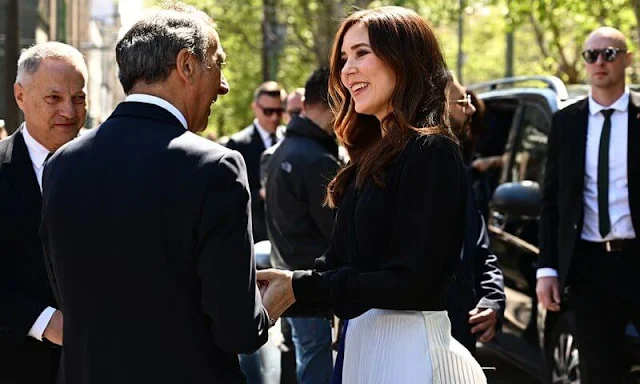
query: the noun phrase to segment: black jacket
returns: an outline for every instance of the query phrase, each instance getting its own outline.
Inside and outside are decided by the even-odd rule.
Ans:
[[[265,211],[264,201],[259,193],[261,187],[260,178],[260,159],[262,152],[266,149],[257,128],[253,124],[231,136],[226,145],[230,149],[237,150],[243,157],[246,164],[248,180],[251,193],[251,206],[253,237],[255,242],[266,240],[267,236],[265,222]]]
[[[38,232],[41,218],[41,193],[21,129],[0,142],[0,384],[36,384],[55,383],[60,349],[27,336],[30,329],[43,310],[48,306],[57,307],[46,272],[40,236]]]
[[[475,308],[492,308],[497,312],[499,320],[496,326],[499,330],[505,307],[504,279],[502,271],[498,265],[497,256],[489,250],[489,239],[485,222],[476,204],[474,190],[469,187],[467,200],[465,237],[461,261],[449,291],[448,310],[452,325],[452,335],[474,354],[476,337],[470,333],[471,327],[468,312]]]
[[[104,124],[61,148],[48,162],[43,179],[42,237],[46,263],[54,292],[65,316],[62,367],[67,384],[188,383],[245,383],[236,354],[253,352],[267,340],[268,318],[257,291],[249,218],[250,199],[244,162],[239,154],[185,130],[174,116],[161,107],[145,103],[125,102],[120,104]]]
[[[574,252],[582,231],[584,211],[583,193],[584,189],[585,161],[589,108],[587,98],[555,113],[553,117],[551,131],[548,142],[548,153],[542,194],[539,268],[547,267],[556,269],[559,273],[561,284],[566,285],[570,280],[569,271],[574,259]],[[629,203],[632,222],[636,234],[640,234],[640,94],[631,91],[628,112],[628,177]]]
[[[451,277],[458,265],[465,232],[465,213],[467,197],[467,185],[464,167],[459,149],[449,138],[436,134],[409,138],[405,147],[386,168],[384,190],[368,180],[360,190],[355,188],[354,176],[339,206],[332,238],[328,249],[321,259],[316,260],[316,271],[295,271],[293,278],[293,288],[297,302],[293,306],[297,310],[331,308],[338,317],[350,319],[358,316],[372,308],[423,311],[445,310]]]
[[[288,125],[285,138],[277,147],[269,159],[266,171],[266,219],[268,235],[272,245],[271,262],[276,269],[312,269],[315,259],[323,254],[327,246],[333,226],[333,214],[331,209],[323,206],[328,182],[335,176],[339,167],[338,148],[335,139],[306,117],[295,116]]]

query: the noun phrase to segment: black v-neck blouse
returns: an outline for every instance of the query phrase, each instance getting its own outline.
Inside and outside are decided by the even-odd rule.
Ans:
[[[384,190],[369,181],[360,190],[356,190],[354,177],[337,210],[333,233],[328,249],[316,262],[314,271],[296,271],[292,280],[296,301],[294,312],[314,312],[332,309],[339,318],[354,318],[373,308],[404,310],[446,310],[447,289],[452,275],[459,261],[464,234],[467,188],[462,159],[457,145],[450,138],[437,134],[411,137],[404,148],[386,169]]]

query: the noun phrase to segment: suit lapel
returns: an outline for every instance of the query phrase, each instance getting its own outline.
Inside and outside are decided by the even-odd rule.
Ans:
[[[576,111],[576,116],[573,117],[574,125],[571,129],[567,130],[570,136],[565,138],[571,143],[574,143],[571,157],[573,165],[572,169],[577,170],[581,170],[581,172],[571,172],[574,176],[573,181],[574,190],[579,191],[580,193],[580,202],[582,202],[582,193],[584,188],[585,164],[586,150],[588,127],[588,118],[589,114],[588,99],[578,102],[581,103]]]
[[[41,217],[41,210],[42,198],[41,193],[29,154],[22,133],[22,126],[11,137],[10,151],[6,152],[3,167],[6,167],[6,174],[11,188],[13,188],[15,194],[23,204],[24,212],[39,225]]]
[[[629,203],[633,225],[637,236],[640,236],[640,94],[634,92],[630,92],[629,106],[628,111],[628,161],[627,168]]]
[[[259,131],[258,130],[254,123],[253,128],[254,128],[252,137],[251,141],[251,145],[255,148],[256,151],[261,153],[268,148],[266,148]]]

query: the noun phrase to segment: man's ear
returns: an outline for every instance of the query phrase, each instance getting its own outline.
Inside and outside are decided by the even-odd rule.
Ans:
[[[176,60],[176,71],[178,75],[183,82],[188,83],[194,81],[194,77],[196,69],[197,61],[193,55],[189,52],[187,48],[182,48],[178,53]]]
[[[627,68],[632,66],[633,62],[633,52],[630,51],[626,53],[626,58],[625,67]]]
[[[25,90],[23,86],[19,83],[15,83],[14,86],[14,95],[16,102],[20,109],[24,111],[24,98]]]

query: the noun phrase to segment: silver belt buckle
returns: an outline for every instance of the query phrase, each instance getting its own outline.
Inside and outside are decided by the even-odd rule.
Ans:
[[[618,241],[618,242],[612,241],[606,241],[605,244],[605,248],[606,252],[617,252],[622,251],[623,247],[622,246],[622,242]]]

